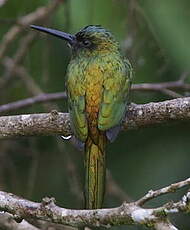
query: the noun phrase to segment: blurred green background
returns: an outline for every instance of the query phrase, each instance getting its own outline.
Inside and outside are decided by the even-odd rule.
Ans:
[[[47,19],[36,22],[38,24],[74,33],[83,27],[90,24],[100,24],[112,31],[121,44],[122,52],[130,59],[136,73],[132,83],[153,83],[178,80],[184,72],[189,71],[190,49],[190,29],[189,25],[190,11],[190,0],[162,0],[158,1],[146,0],[139,1],[135,0],[65,0]],[[108,187],[105,199],[104,207],[114,207],[120,205],[127,194],[132,199],[138,199],[150,189],[156,189],[189,177],[190,165],[190,123],[176,123],[121,133],[115,142],[108,147],[107,160],[107,167],[111,175],[107,183]],[[68,142],[63,140],[59,137],[33,137],[8,140],[2,140],[0,144],[0,189],[37,201],[46,196],[56,198],[58,205],[70,208],[82,208],[83,166],[83,155],[79,152]],[[40,90],[44,92],[59,92],[65,90],[65,74],[70,55],[70,51],[64,42],[52,37],[30,31],[30,28],[24,28],[9,46],[5,55],[0,61],[0,81],[8,71],[3,62],[7,57],[14,58],[29,33],[34,36],[23,57],[18,64],[24,67],[27,72]],[[3,39],[4,34],[16,23],[19,18],[50,2],[46,0],[31,1],[21,0],[8,0],[0,9],[0,39]],[[21,76],[13,71],[7,85],[0,89],[0,104],[2,104],[33,96],[39,93]],[[67,104],[64,99],[57,102],[37,105],[10,113],[6,113],[2,115],[44,112],[48,112],[54,109],[67,112]],[[168,95],[164,95],[160,92],[151,92],[133,91],[130,99],[135,103],[144,103],[161,101],[172,98]],[[190,220],[189,215],[181,214],[172,216],[173,223],[180,229],[190,230]],[[148,203],[148,207],[156,207],[167,201],[180,199],[185,190],[181,190],[175,194],[165,196]],[[122,191],[114,193],[112,179]],[[123,226],[122,229],[144,229],[146,228],[133,226]],[[178,91],[182,96],[189,95],[188,91]],[[187,76],[186,83],[190,82]]]

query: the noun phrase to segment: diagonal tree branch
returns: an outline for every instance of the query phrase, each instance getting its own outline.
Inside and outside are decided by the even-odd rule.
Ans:
[[[177,228],[168,221],[161,221],[157,223],[156,223],[154,227],[156,230],[179,230]]]
[[[14,75],[12,75],[15,71],[16,66],[23,60],[28,50],[28,48],[32,42],[34,40],[35,36],[32,32],[29,33],[21,39],[19,47],[13,58],[13,62],[8,67],[5,72],[1,77],[0,86],[1,91],[6,88],[7,84],[9,83],[11,79]]]
[[[46,6],[40,7],[35,10],[35,11],[28,14],[24,16],[19,19],[16,25],[12,26],[10,30],[3,36],[0,46],[0,60],[2,60],[2,58],[4,55],[10,44],[23,29],[25,27],[39,20],[45,19],[47,17],[61,4],[63,0],[52,0],[54,1],[50,1],[50,3]]]
[[[66,98],[66,93],[64,92],[58,92],[56,93],[42,93],[36,96],[20,100],[3,105],[0,106],[0,113],[8,112],[17,110],[23,108],[39,103],[47,102],[51,101],[58,100]]]
[[[27,90],[31,95],[35,95],[36,96],[32,97],[14,102],[13,102],[0,106],[0,113],[2,112],[8,111],[12,111],[29,106],[30,106],[36,103],[48,102],[47,98],[48,99],[51,95],[51,100],[48,101],[52,101],[57,99],[55,98],[58,97],[57,93],[52,94],[48,95],[44,94],[42,90],[32,77],[31,77],[27,71],[24,67],[19,65],[15,65],[15,60],[11,59],[12,58],[5,57],[3,63],[6,67],[8,69],[12,69],[12,65],[13,66],[15,67],[13,69],[15,73],[22,81],[22,82]],[[47,109],[45,110],[57,109],[57,106],[52,104],[47,103],[42,105]]]
[[[2,7],[5,3],[6,5],[7,0],[0,0],[0,7]]]
[[[153,228],[156,230],[178,230],[168,221],[167,214],[169,213],[186,212],[190,212],[190,192],[183,196],[183,197],[179,202],[175,203],[169,203],[162,206],[162,207],[150,209],[143,208],[137,204],[139,202],[124,203],[120,206],[116,208],[105,209],[89,210],[75,210],[67,209],[56,206],[54,202],[54,198],[43,198],[42,203],[38,203],[23,199],[12,194],[4,192],[0,192],[0,210],[15,215],[19,220],[28,218],[41,220],[45,221],[49,221],[56,224],[60,224],[67,225],[75,227],[90,226],[97,227],[107,227],[123,225],[145,225]],[[185,186],[190,185],[190,177],[186,180],[175,184],[176,190],[180,188]],[[170,192],[173,192],[172,187],[174,186],[172,185],[154,192],[157,194],[151,198],[154,198],[165,193],[160,192],[167,189],[168,192],[168,187],[170,187]]]
[[[0,139],[9,138],[25,136],[36,136],[61,135],[68,136],[72,134],[70,126],[70,121],[68,113],[59,113],[56,111],[52,111],[51,113],[33,114],[24,115],[8,116],[4,116],[0,117]],[[123,125],[124,130],[128,130],[151,126],[152,125],[175,121],[190,121],[190,96],[185,98],[180,98],[161,102],[144,104],[140,105],[133,104],[129,105],[125,121]]]
[[[187,91],[190,90],[190,84],[184,82],[184,78],[180,78],[179,80],[175,81],[166,82],[156,83],[151,83],[133,84],[132,86],[132,90],[137,91],[157,91],[164,94],[170,96],[168,97],[175,98],[182,97],[182,95],[174,91],[175,90]],[[182,77],[188,74],[190,73],[185,73]]]
[[[30,106],[37,103],[42,103],[56,100],[65,99],[66,97],[66,92],[58,92],[56,93],[40,93],[39,95],[32,97],[20,100],[3,105],[0,105],[0,113],[8,112],[16,110]],[[184,83],[183,81],[179,80],[177,81],[170,82],[156,83],[151,83],[133,84],[131,90],[134,91],[170,91],[170,96],[172,93],[172,97],[176,97],[176,96],[180,97],[173,91],[170,90],[177,89],[186,90],[190,90],[190,84]],[[15,72],[20,75],[24,75],[26,77],[22,78],[25,79],[29,86],[29,90],[30,88],[34,89],[34,91],[39,93],[39,89],[34,84],[28,75],[25,71],[25,70],[22,66],[18,66],[15,68]],[[8,58],[4,61],[5,66],[13,65],[13,61]]]
[[[143,197],[139,200],[137,202],[138,205],[141,206],[148,201],[154,198],[165,194],[174,192],[178,189],[183,187],[187,185],[190,185],[190,177],[189,179],[176,183],[170,185],[164,188],[162,188],[158,190],[155,191],[151,190]]]
[[[175,89],[186,90],[190,90],[190,84],[186,83],[182,82],[184,81],[179,80],[177,81],[164,82],[158,83],[146,83],[136,84],[132,85],[132,90],[136,90],[141,91],[139,90],[146,91],[159,91],[164,89],[177,90]]]

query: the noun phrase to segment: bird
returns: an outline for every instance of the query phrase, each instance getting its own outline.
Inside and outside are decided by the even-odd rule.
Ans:
[[[105,189],[106,161],[106,147],[109,142],[113,142],[117,136],[121,128],[129,103],[129,95],[133,71],[132,67],[128,59],[123,56],[118,42],[110,31],[99,25],[87,25],[74,35],[57,30],[35,25],[30,25],[33,29],[50,34],[66,41],[72,50],[71,58],[67,68],[67,73],[66,88],[68,99],[68,106],[71,122],[71,127],[78,144],[84,151],[85,173],[85,193],[84,197],[86,209],[97,209],[102,208],[103,204]]]

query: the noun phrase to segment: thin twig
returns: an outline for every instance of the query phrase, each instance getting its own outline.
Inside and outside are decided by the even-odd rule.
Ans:
[[[137,91],[135,90],[141,91],[139,90],[146,91],[159,91],[165,89],[169,89],[174,90],[178,89],[183,90],[190,90],[190,84],[186,83],[182,82],[184,81],[179,80],[177,81],[166,82],[156,83],[148,83],[136,84],[132,85],[132,90],[133,90]]]
[[[175,91],[168,89],[163,89],[161,90],[160,91],[160,92],[172,98],[177,98],[182,97],[184,96],[180,94],[175,92]]]
[[[33,33],[29,33],[24,37],[22,38],[20,42],[20,46],[18,47],[17,51],[13,57],[11,65],[8,65],[8,67],[2,77],[1,76],[0,86],[1,92],[3,88],[4,90],[5,88],[5,87],[9,82],[12,76],[14,76],[13,74],[15,69],[17,65],[21,63],[26,54],[31,43],[34,39],[36,35]]]
[[[161,221],[157,223],[155,223],[154,229],[157,230],[179,230],[177,228],[168,221]]]
[[[31,77],[27,71],[24,66],[16,65],[14,69],[14,73],[21,79],[24,84],[25,88],[26,88],[30,95],[35,95],[42,94],[43,92],[42,90],[32,77],[32,75]],[[7,68],[12,68],[10,67],[14,65],[14,60],[8,57],[5,57],[3,61],[3,65]]]
[[[12,103],[8,103],[8,104],[2,107],[4,113],[6,111],[5,107],[10,111],[16,110],[21,108],[29,106],[35,104],[35,103],[46,102],[46,104],[42,105],[44,106],[46,110],[58,109],[57,105],[50,103],[52,104],[47,103],[51,100],[47,100],[44,98],[46,94],[44,94],[44,93],[40,87],[35,81],[29,74],[26,69],[22,66],[17,65],[14,69],[15,72],[21,80],[29,94],[36,96],[34,97],[22,100],[17,101]],[[4,60],[3,64],[8,68],[14,64],[14,61],[10,58],[4,58]],[[52,101],[56,100],[57,93],[54,94],[56,95],[52,95],[52,97]],[[13,106],[13,109],[10,107]]]
[[[190,73],[190,71],[184,71],[179,78],[179,81],[184,82]]]
[[[11,28],[3,37],[0,46],[0,59],[1,61],[10,44],[24,28],[33,23],[40,20],[44,19],[50,15],[51,15],[52,12],[57,9],[57,7],[64,1],[62,0],[52,0],[54,1],[50,1],[50,3],[46,6],[40,7],[35,10],[35,11],[24,16],[19,19],[18,20],[17,24],[11,27]]]
[[[2,7],[7,1],[8,0],[0,0],[0,7]]]
[[[0,113],[8,112],[16,110],[30,106],[36,103],[41,103],[48,102],[56,100],[65,99],[66,97],[66,93],[64,92],[52,93],[50,94],[42,93],[42,91],[34,81],[29,75],[25,69],[25,68],[21,66],[17,66],[14,71],[21,77],[25,84],[27,88],[31,93],[33,95],[40,94],[34,97],[21,100],[3,105],[0,106]],[[167,94],[170,94],[169,93],[169,89],[173,89],[190,90],[190,84],[187,84],[177,81],[173,82],[155,83],[132,84],[132,90],[137,91],[162,91],[167,90]],[[12,65],[12,59],[8,58],[6,58],[3,64],[7,66]],[[178,95],[178,97],[182,95],[180,95],[172,91],[170,91],[173,95],[169,95],[176,98]]]
[[[151,190],[143,197],[139,200],[137,201],[137,205],[141,206],[148,201],[154,198],[168,193],[172,193],[179,189],[180,188],[184,187],[185,186],[190,185],[190,178],[187,179],[183,181],[181,181],[177,183],[172,184],[164,188],[158,190],[152,191],[154,190]]]
[[[30,106],[34,104],[46,102],[58,100],[66,98],[66,94],[65,92],[62,92],[58,93],[40,94],[37,96],[21,100],[14,102],[13,102],[0,106],[0,113],[8,112],[13,111]]]
[[[107,190],[106,188],[107,193],[111,195],[112,196],[113,196],[120,200],[119,201],[123,202],[124,201],[128,202],[132,202],[132,200],[129,196],[118,184],[114,179],[112,175],[108,169],[107,169],[106,173],[107,181]]]

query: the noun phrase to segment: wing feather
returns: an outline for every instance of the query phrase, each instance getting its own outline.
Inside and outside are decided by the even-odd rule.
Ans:
[[[101,106],[98,119],[98,128],[101,130],[107,130],[111,128],[120,124],[125,113],[127,105],[127,97],[128,95],[131,82],[132,73],[132,69],[129,62],[127,60],[123,61],[117,63],[110,73],[108,70],[105,74],[104,77],[103,87],[104,87]]]
[[[80,76],[78,77],[77,77],[73,75],[71,77],[70,75],[67,82],[68,100],[69,107],[69,111],[71,118],[71,126],[74,133],[77,138],[78,139],[83,142],[86,140],[88,133],[88,127],[86,119],[85,110],[85,90],[80,80]]]

